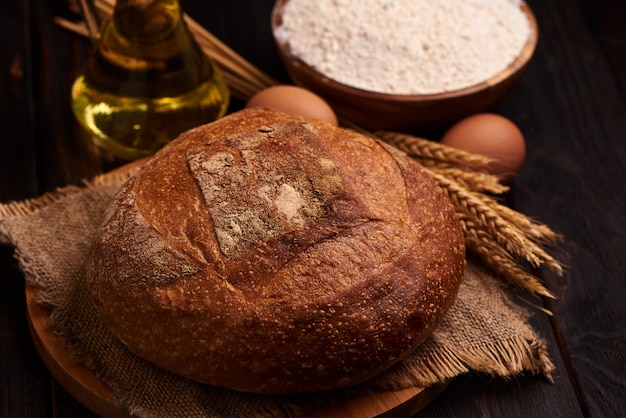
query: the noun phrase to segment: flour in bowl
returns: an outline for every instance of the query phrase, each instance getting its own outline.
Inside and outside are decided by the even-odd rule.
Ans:
[[[431,94],[457,90],[483,82],[506,69],[517,57],[531,34],[531,28],[527,17],[520,8],[520,0],[290,0],[284,8],[282,25],[277,34],[278,38],[288,42],[295,55],[330,78],[342,83],[366,90],[397,94]]]

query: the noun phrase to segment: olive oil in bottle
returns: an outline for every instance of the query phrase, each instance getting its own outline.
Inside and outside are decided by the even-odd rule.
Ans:
[[[229,92],[218,70],[197,44],[184,21],[178,0],[117,0],[111,19],[104,23],[94,43],[94,50],[72,88],[72,109],[77,119],[95,143],[122,159],[133,159],[152,154],[183,131],[222,117],[228,108]]]

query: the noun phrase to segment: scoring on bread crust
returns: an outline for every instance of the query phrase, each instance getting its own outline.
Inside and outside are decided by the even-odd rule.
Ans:
[[[295,230],[309,227],[328,215],[335,208],[328,204],[339,198],[345,189],[339,170],[330,158],[320,157],[319,138],[315,128],[307,123],[288,122],[237,134],[227,138],[219,145],[215,142],[206,147],[190,149],[186,156],[188,165],[201,192],[213,221],[218,244],[223,254],[232,259],[241,259],[255,244],[286,235]],[[283,169],[300,165],[301,171]],[[214,146],[223,148],[216,153]]]

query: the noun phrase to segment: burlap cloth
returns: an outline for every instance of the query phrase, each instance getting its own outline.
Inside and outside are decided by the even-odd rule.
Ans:
[[[93,232],[98,226],[113,195],[130,173],[118,173],[101,176],[80,187],[70,186],[31,200],[0,205],[0,242],[13,246],[16,257],[27,281],[40,289],[38,301],[51,309],[50,328],[62,337],[77,360],[95,370],[100,379],[111,387],[120,405],[136,416],[175,417],[199,417],[298,416],[334,402],[369,391],[396,389],[413,385],[424,387],[447,381],[460,374],[472,371],[509,378],[521,373],[541,374],[550,379],[554,367],[547,354],[546,344],[527,323],[529,311],[516,304],[499,282],[474,264],[470,263],[456,301],[435,333],[408,358],[370,383],[352,389],[321,394],[293,396],[258,396],[206,386],[171,374],[136,357],[111,335],[99,320],[96,311],[87,294],[84,278],[84,265]]]

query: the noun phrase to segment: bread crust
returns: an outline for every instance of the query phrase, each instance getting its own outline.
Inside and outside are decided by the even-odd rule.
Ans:
[[[431,177],[401,152],[377,140],[321,122],[295,117],[265,108],[250,108],[189,131],[162,149],[122,186],[94,239],[87,266],[88,286],[105,324],[132,352],[168,370],[207,384],[248,392],[275,394],[308,392],[342,388],[369,380],[405,357],[433,331],[453,301],[463,275],[466,257],[463,236],[451,203]]]

